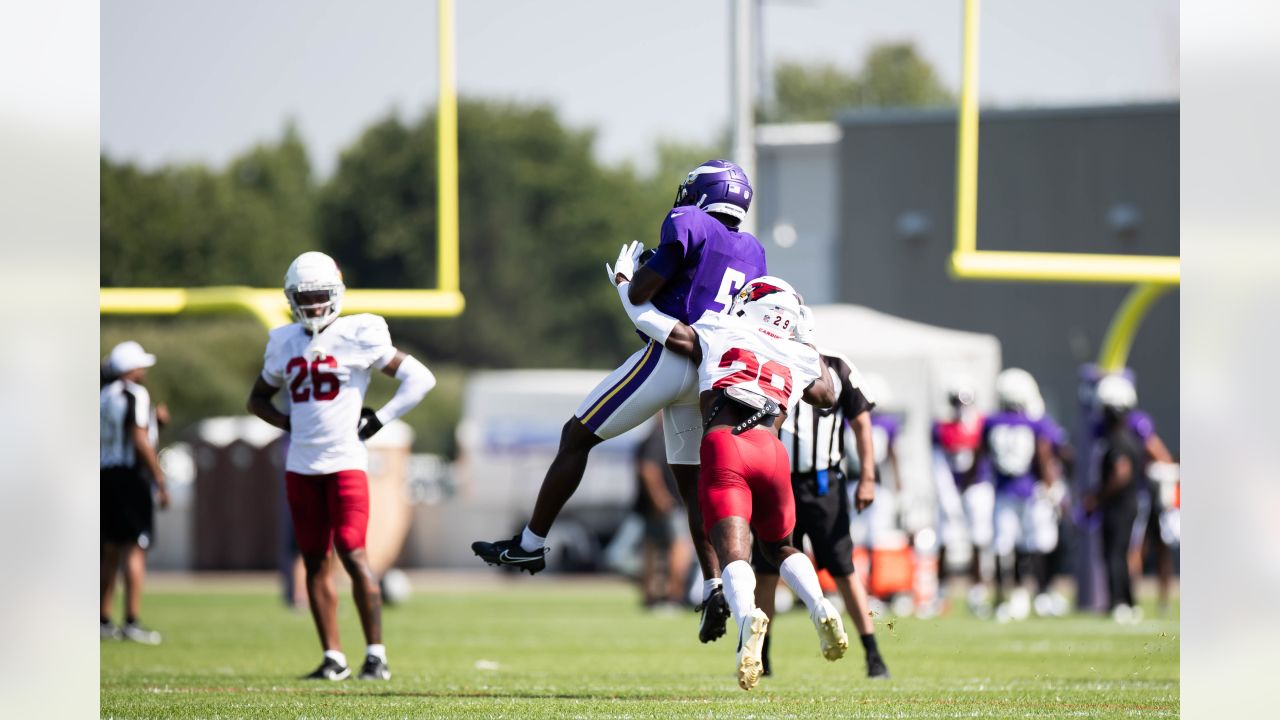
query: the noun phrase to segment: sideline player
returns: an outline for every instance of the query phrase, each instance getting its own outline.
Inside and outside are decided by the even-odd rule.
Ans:
[[[1173,502],[1178,476],[1178,466],[1172,454],[1156,431],[1154,419],[1136,406],[1137,393],[1132,381],[1125,374],[1108,375],[1108,387],[1113,396],[1133,396],[1133,405],[1125,416],[1128,429],[1136,436],[1144,451],[1142,471],[1137,478],[1137,515],[1131,540],[1128,561],[1131,576],[1135,582],[1142,577],[1143,560],[1148,548],[1153,548],[1157,559],[1159,608],[1163,611],[1168,611],[1172,569],[1172,555],[1171,546],[1177,542],[1176,525],[1167,522],[1179,512]],[[1104,418],[1098,418],[1094,426],[1094,437],[1099,441],[1105,438]],[[1095,396],[1095,404],[1100,404],[1099,398]],[[1141,612],[1140,607],[1135,606],[1135,612]]]
[[[1146,460],[1143,442],[1130,426],[1130,414],[1136,403],[1136,394],[1131,383],[1121,376],[1109,375],[1097,384],[1095,399],[1102,416],[1100,485],[1094,493],[1086,497],[1086,510],[1101,510],[1103,552],[1107,571],[1109,607],[1115,620],[1119,622],[1135,622],[1141,619],[1140,609],[1136,607],[1127,555],[1138,508],[1139,483]]]
[[[994,488],[987,473],[974,470],[981,440],[984,418],[974,405],[976,397],[971,381],[967,377],[957,376],[948,382],[947,398],[951,413],[949,418],[936,420],[931,433],[937,471],[940,506],[958,505],[959,515],[963,518],[966,540],[971,549],[969,607],[976,616],[989,615],[988,593],[995,569],[995,559],[991,548],[993,536]],[[945,539],[952,535],[944,529],[958,518],[948,517],[946,523],[939,523]],[[959,502],[943,502],[942,498],[948,499],[958,495]],[[964,485],[972,470],[974,481]],[[944,542],[944,553],[949,551],[949,545]]]
[[[781,578],[805,604],[819,636],[821,652],[830,662],[842,658],[849,643],[838,611],[823,595],[813,563],[790,543],[796,519],[788,455],[778,436],[779,425],[800,400],[828,408],[837,400],[835,386],[819,353],[811,346],[812,318],[793,289],[781,279],[766,276],[750,281],[736,295],[728,314],[706,313],[691,327],[657,311],[652,304],[630,304],[624,278],[620,278],[620,298],[637,327],[666,347],[697,361],[701,411],[705,430],[700,451],[702,461],[698,488],[703,521],[721,564],[726,598],[738,627],[737,675],[740,687],[750,691],[762,674],[762,645],[769,625],[769,617],[754,604],[756,579],[750,561],[753,530],[766,556],[779,567]]]
[[[855,511],[860,513],[874,502],[876,489],[871,417],[875,402],[863,394],[861,374],[844,358],[836,354],[822,353],[834,387],[840,392],[832,408],[816,408],[806,403],[798,404],[782,423],[780,438],[790,457],[790,479],[796,507],[796,524],[791,544],[800,549],[804,536],[809,536],[818,569],[830,572],[862,642],[868,678],[889,678],[889,672],[878,650],[866,590],[860,578],[856,577],[852,560],[853,544],[850,532],[849,497],[853,494]],[[762,552],[754,552],[752,562],[757,576],[756,603],[773,621],[779,570]],[[848,493],[848,482],[841,468],[846,455],[844,427],[851,427],[862,469],[854,493]],[[771,675],[770,649],[772,632],[765,636],[763,658],[764,675]]]
[[[1021,587],[1024,576],[1034,577],[1039,563],[1044,562],[1044,555],[1036,551],[1036,538],[1043,530],[1030,510],[1038,479],[1050,490],[1057,480],[1057,465],[1053,457],[1050,439],[1043,422],[1032,419],[1028,413],[1039,397],[1038,385],[1030,374],[1020,368],[1010,368],[1001,372],[996,378],[996,390],[999,412],[985,419],[979,454],[966,485],[971,484],[975,470],[984,458],[989,458],[995,485],[994,522],[994,549],[996,557],[997,620],[1024,619],[1031,613],[1031,597],[1027,590]],[[1011,584],[1015,587],[1007,603],[1003,603],[1005,587]]]
[[[390,673],[381,634],[381,594],[368,563],[365,547],[369,510],[366,449],[363,443],[383,426],[413,408],[436,383],[434,376],[421,362],[393,347],[385,319],[371,313],[339,317],[344,287],[338,267],[330,257],[320,252],[305,252],[292,262],[285,276],[285,290],[296,322],[270,331],[262,372],[253,386],[247,406],[251,413],[290,434],[286,472],[286,490],[297,542],[304,562],[308,600],[324,653],[322,663],[307,679],[343,680],[351,673],[340,647],[336,610],[330,575],[329,547],[332,543],[353,584],[353,594],[368,645],[360,679],[390,679]],[[374,368],[401,381],[394,396],[377,412],[361,406]],[[287,383],[290,403],[287,415],[272,404],[272,397]]]
[[[662,409],[667,457],[688,510],[689,526],[704,578],[699,637],[704,644],[723,636],[729,613],[723,594],[716,557],[701,525],[697,492],[700,431],[696,369],[686,357],[665,350],[661,343],[645,338],[648,342],[592,390],[563,429],[558,451],[542,482],[531,518],[523,531],[510,540],[472,543],[472,550],[488,564],[512,566],[535,574],[545,568],[546,538],[557,516],[580,484],[590,451],[600,443],[635,428]],[[632,252],[620,254],[618,271],[626,271],[630,302],[640,304],[651,301],[658,310],[687,325],[695,322],[707,312],[722,313],[728,309],[737,290],[767,271],[764,249],[753,235],[737,229],[749,209],[753,191],[745,174],[735,163],[713,159],[692,170],[678,189],[674,205],[662,224],[660,243],[652,257],[635,270],[640,243],[631,243]],[[611,282],[615,281],[615,269],[607,267]]]
[[[104,367],[103,383],[100,389],[100,513],[101,526],[100,589],[100,638],[105,639],[125,638],[144,644],[160,644],[160,633],[144,628],[139,621],[142,587],[145,574],[145,552],[150,546],[154,520],[154,511],[151,484],[155,482],[155,502],[164,510],[169,504],[166,480],[156,452],[157,423],[151,408],[150,397],[143,383],[147,369],[155,364],[156,358],[135,341],[124,341],[113,348]],[[118,628],[111,623],[115,578],[123,560],[126,606],[124,625]]]

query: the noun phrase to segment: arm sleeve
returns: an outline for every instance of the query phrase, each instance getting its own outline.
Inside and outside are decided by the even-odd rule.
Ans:
[[[1144,443],[1148,440],[1156,433],[1155,429],[1154,422],[1150,415],[1141,411],[1134,411],[1130,413],[1129,423],[1131,428]]]
[[[147,429],[151,424],[151,407],[149,395],[144,386],[134,384],[129,390],[132,401],[130,409],[130,423],[135,426]]]
[[[646,335],[660,343],[665,343],[670,334],[679,323],[676,319],[656,309],[652,302],[648,302],[638,305],[631,303],[628,294],[629,283],[623,282],[616,287],[624,309],[637,329]]]
[[[665,279],[670,279],[683,264],[685,252],[684,245],[678,242],[664,242],[657,249],[654,254],[644,265],[657,273]]]
[[[848,373],[846,377],[848,383],[853,389],[856,396],[854,403],[858,407],[857,412],[847,413],[846,417],[851,418],[863,411],[869,411],[876,407],[875,398],[868,396],[863,389],[865,383],[858,369],[851,363],[838,358],[842,362]]]
[[[413,356],[406,355],[398,367],[395,378],[401,382],[395,394],[376,414],[378,418],[384,425],[401,416],[417,405],[436,384],[436,378],[430,370]]]

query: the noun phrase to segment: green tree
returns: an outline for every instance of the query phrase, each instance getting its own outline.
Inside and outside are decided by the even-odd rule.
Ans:
[[[422,323],[397,323],[396,330],[427,350],[430,357],[489,367],[604,366],[615,363],[635,341],[602,270],[624,242],[637,237],[652,245],[675,181],[659,195],[658,184],[645,182],[629,169],[602,168],[593,158],[593,133],[565,128],[551,108],[469,100],[459,104],[461,275],[468,308],[460,318]],[[332,181],[323,190],[319,214],[323,243],[342,263],[350,285],[357,287],[434,287],[436,280],[435,115],[409,125],[394,115],[374,124],[342,157]]]
[[[103,156],[100,162],[101,265],[100,281],[103,286],[129,286],[246,284],[271,286],[278,284],[290,259],[314,245],[314,194],[309,162],[304,145],[294,129],[289,126],[278,143],[258,146],[235,159],[220,172],[199,165],[167,166],[151,171]]]
[[[761,118],[773,122],[831,121],[840,110],[861,107],[908,107],[949,105],[954,103],[954,97],[941,82],[932,66],[922,57],[912,43],[891,43],[874,46],[868,54],[861,70],[855,73],[829,63],[813,65],[791,62],[780,63],[774,71],[775,105],[761,114]]]

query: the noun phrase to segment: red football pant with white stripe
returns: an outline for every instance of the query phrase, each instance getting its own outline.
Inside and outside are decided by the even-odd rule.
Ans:
[[[291,472],[286,472],[286,489],[298,549],[305,555],[322,555],[327,553],[331,543],[342,554],[365,547],[369,513],[369,495],[367,474],[360,470],[345,470],[325,475],[307,475]]]
[[[705,435],[700,448],[701,468],[698,487],[700,507],[704,525],[708,533],[719,520],[732,516],[743,517],[749,522],[758,539],[764,542],[777,542],[792,533],[796,522],[795,503],[790,480],[790,460],[782,443],[768,430],[754,428],[736,436],[727,428],[719,428]]]

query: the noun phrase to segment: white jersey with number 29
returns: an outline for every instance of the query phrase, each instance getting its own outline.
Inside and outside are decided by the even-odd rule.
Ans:
[[[286,466],[288,471],[304,474],[327,474],[343,470],[367,470],[367,451],[356,430],[372,370],[384,367],[395,355],[386,320],[370,313],[338,317],[319,334],[316,346],[320,352],[308,352],[312,338],[300,324],[295,323],[271,330],[266,350],[262,378],[273,386],[283,388],[290,402],[290,442]]]
[[[806,388],[820,376],[819,355],[814,348],[791,339],[772,337],[757,327],[734,316],[707,312],[692,326],[699,338],[703,356],[699,371],[699,392],[733,386],[740,386],[772,399],[789,412],[801,399]]]

